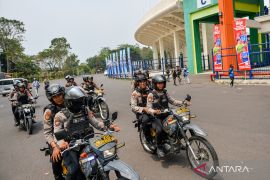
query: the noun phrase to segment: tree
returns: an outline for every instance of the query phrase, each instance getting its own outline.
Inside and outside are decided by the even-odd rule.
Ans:
[[[7,67],[7,72],[11,71],[10,70],[10,61],[13,61],[19,58],[17,57],[20,56],[24,50],[21,44],[21,43],[23,40],[23,35],[25,31],[23,22],[19,22],[21,21],[7,19],[3,17],[1,17],[0,20],[0,48],[4,51],[2,52],[6,55]]]
[[[15,64],[15,71],[19,73],[17,74],[22,77],[33,77],[38,75],[40,71],[40,70],[39,66],[35,63],[33,57],[25,55],[22,55],[20,60],[18,60]]]
[[[54,38],[51,42],[51,47],[50,45],[51,53],[51,58],[55,60],[59,68],[61,69],[63,65],[63,63],[67,57],[69,52],[69,49],[71,49],[70,45],[67,41],[66,38],[62,37],[60,38]]]
[[[153,59],[153,52],[151,48],[148,47],[144,47],[140,49],[140,55],[143,60],[149,60]]]
[[[51,71],[55,71],[63,68],[64,63],[68,57],[69,51],[71,49],[70,45],[64,37],[60,37],[62,38],[54,38],[51,42],[51,44],[49,48],[44,50],[38,53],[37,60],[45,65],[46,69],[47,68]]]
[[[80,60],[78,60],[78,56],[73,53],[69,55],[65,61],[64,64],[63,68],[66,74],[75,74],[74,72],[79,66],[79,64]]]
[[[107,47],[105,47],[100,50],[99,55],[94,56],[87,59],[86,61],[90,69],[96,72],[96,71],[101,70],[105,70],[106,66],[105,58],[108,57],[111,52],[111,50]]]

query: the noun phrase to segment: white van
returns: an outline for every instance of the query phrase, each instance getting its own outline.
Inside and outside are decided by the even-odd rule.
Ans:
[[[13,84],[15,80],[23,81],[22,80],[24,79],[22,78],[9,78],[7,79],[1,79],[0,82],[0,94],[2,94],[2,96],[6,96],[7,95],[14,89]]]

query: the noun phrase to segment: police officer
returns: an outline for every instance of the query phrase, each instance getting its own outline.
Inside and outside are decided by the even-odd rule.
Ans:
[[[26,89],[25,85],[26,84],[21,82],[19,83],[18,84],[18,91],[14,93],[14,95],[11,100],[12,101],[13,101],[16,107],[15,107],[14,111],[15,119],[16,121],[15,126],[18,126],[19,124],[20,117],[19,106],[25,104],[33,103],[33,99],[34,100],[30,92]],[[35,122],[34,120],[33,123]]]
[[[142,123],[143,130],[146,137],[148,137],[150,136],[150,132],[146,125],[150,120],[148,114],[148,108],[146,107],[147,103],[147,97],[149,93],[149,89],[147,85],[147,77],[143,74],[141,74],[137,76],[135,80],[137,85],[132,93],[131,98],[131,106],[132,110],[136,115],[136,117],[139,121],[139,123]]]
[[[14,89],[12,91],[9,96],[9,100],[11,100],[15,94],[16,93],[17,93],[19,89],[18,86],[18,84],[21,82],[19,80],[15,80],[13,84]],[[12,111],[14,116],[15,125],[16,125],[16,121],[17,122],[15,118],[15,114],[16,104],[15,102],[11,102]]]
[[[66,86],[65,84],[66,87],[77,86],[77,84],[74,80],[74,77],[69,75],[68,74],[65,78],[67,81]]]
[[[64,106],[64,101],[65,89],[64,87],[58,84],[53,84],[47,88],[46,95],[48,99],[51,103],[47,105],[44,109],[43,121],[44,127],[44,135],[47,142],[52,150],[51,159],[53,172],[55,180],[64,180],[63,176],[62,175],[62,167],[61,165],[62,159],[60,151],[60,147],[59,147],[54,139],[53,129],[54,125],[53,121],[54,119],[55,114],[59,112],[59,111],[66,106]]]
[[[99,130],[104,130],[104,123],[100,121],[96,120],[89,108],[85,106],[85,98],[86,96],[82,90],[78,87],[71,87],[66,90],[65,97],[65,104],[66,108],[63,109],[55,115],[54,122],[54,133],[58,132],[64,128],[71,139],[80,139],[93,132],[94,131],[92,127],[94,127]],[[83,176],[79,168],[79,163],[77,158],[78,156],[75,151],[70,151],[65,153],[63,159],[64,157],[64,162],[68,169],[68,173],[66,179],[83,178]],[[61,150],[68,148],[68,142],[64,141],[65,140],[61,140],[57,142]],[[110,125],[115,131],[119,131],[119,127],[115,125]]]
[[[83,83],[82,81],[81,86],[84,90],[88,91],[89,81],[89,76],[87,75],[85,75],[81,78],[83,78]]]
[[[169,108],[169,103],[174,105],[177,106],[181,106],[184,102],[173,99],[167,92],[166,87],[166,80],[165,76],[161,75],[157,75],[152,78],[153,88],[154,88],[149,94],[147,98],[147,101],[148,113],[155,117],[155,119],[152,123],[152,127],[156,130],[157,152],[158,156],[160,157],[164,157],[163,144],[163,137],[167,134],[163,134],[165,133],[163,130],[162,121],[170,114],[161,114],[162,110]]]

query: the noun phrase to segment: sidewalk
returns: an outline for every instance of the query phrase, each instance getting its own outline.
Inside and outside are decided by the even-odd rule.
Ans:
[[[234,82],[235,85],[259,85],[270,86],[270,79],[253,79],[249,80],[251,79],[245,80],[239,79],[235,79]],[[230,83],[230,79],[219,79],[215,80],[215,83],[220,84],[225,84],[229,85]]]

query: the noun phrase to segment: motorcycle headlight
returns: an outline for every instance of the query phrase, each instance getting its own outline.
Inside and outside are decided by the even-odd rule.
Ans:
[[[112,147],[111,149],[104,150],[103,153],[104,158],[108,158],[115,155],[116,153],[116,147]]]
[[[185,121],[191,120],[190,119],[190,115],[189,114],[187,115],[182,116],[182,120]]]

